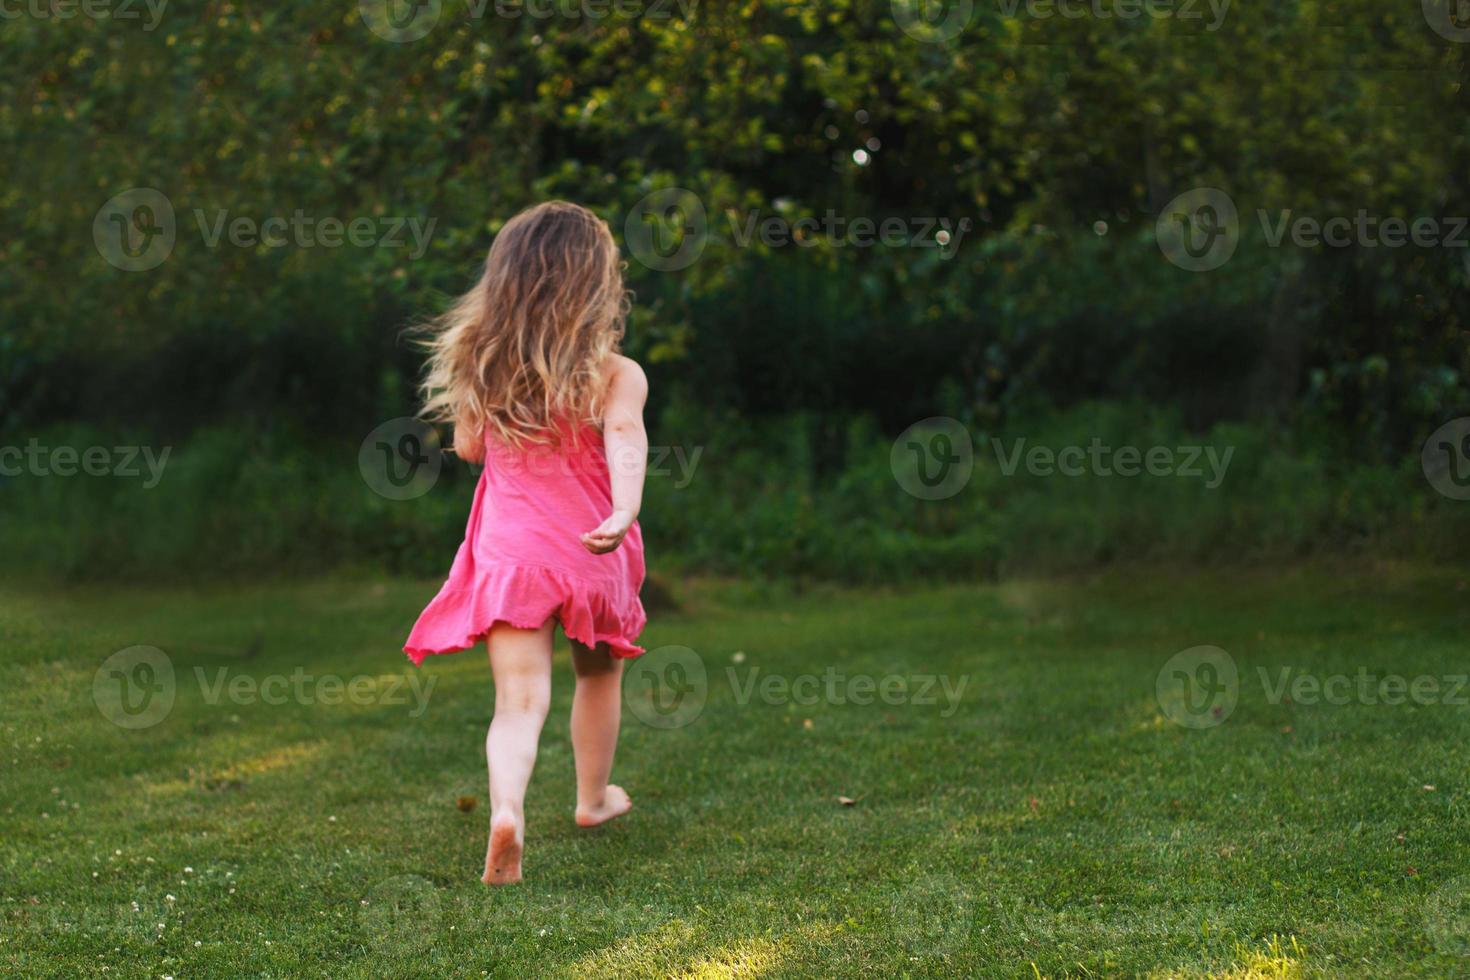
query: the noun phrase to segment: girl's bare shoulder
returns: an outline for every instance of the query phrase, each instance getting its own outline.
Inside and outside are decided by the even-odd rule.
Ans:
[[[604,382],[610,395],[620,394],[641,397],[646,396],[648,387],[647,378],[642,368],[636,361],[622,354],[610,354],[602,364]]]

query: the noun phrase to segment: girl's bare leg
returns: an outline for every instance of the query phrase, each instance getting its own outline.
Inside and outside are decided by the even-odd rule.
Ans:
[[[550,705],[552,636],[555,622],[550,620],[537,630],[516,629],[503,624],[493,627],[487,639],[495,686],[495,708],[486,743],[490,804],[490,832],[483,881],[488,884],[509,884],[521,881],[521,859],[525,835],[524,798],[536,759],[539,736]]]
[[[572,642],[576,686],[571,713],[571,732],[577,780],[576,822],[583,827],[595,826],[628,812],[632,805],[627,793],[621,787],[608,783],[615,752],[620,723],[622,660]]]

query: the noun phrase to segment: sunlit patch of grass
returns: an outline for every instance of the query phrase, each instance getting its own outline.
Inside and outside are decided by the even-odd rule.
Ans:
[[[190,771],[189,777],[145,782],[146,792],[152,796],[176,795],[199,790],[240,783],[250,778],[305,766],[322,758],[328,748],[325,742],[315,741],[307,743],[292,743],[274,748],[217,768],[212,767],[202,771]]]
[[[631,976],[674,977],[683,980],[731,980],[766,976],[780,971],[794,949],[799,946],[810,948],[835,932],[832,926],[808,925],[774,935],[743,937],[711,944],[706,930],[683,920],[673,920],[652,931],[628,938],[579,961],[571,967],[571,973],[578,977],[626,978]]]
[[[674,919],[649,931],[619,941],[572,964],[571,970],[577,976],[614,978],[669,975],[674,964],[687,960],[692,953],[699,938],[699,933],[691,924],[681,919]]]
[[[1300,980],[1304,977],[1305,953],[1295,936],[1283,937],[1273,935],[1258,945],[1252,946],[1237,942],[1234,948],[1233,964],[1222,970],[1207,972],[1188,970],[1182,972],[1157,970],[1148,974],[1150,980]]]
[[[789,940],[779,943],[766,939],[750,939],[736,943],[723,945],[706,954],[702,954],[697,961],[672,974],[680,980],[732,980],[765,976],[778,968],[783,960],[784,947]]]
[[[1303,975],[1304,952],[1294,935],[1286,939],[1273,935],[1264,944],[1262,948],[1248,949],[1237,947],[1239,964],[1213,976],[1221,980],[1299,980]]]

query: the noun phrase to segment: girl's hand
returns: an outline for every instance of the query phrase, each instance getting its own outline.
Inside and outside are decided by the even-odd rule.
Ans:
[[[635,518],[631,510],[615,510],[596,528],[579,536],[582,543],[592,554],[604,554],[615,550],[623,541]]]
[[[477,433],[465,426],[456,424],[454,431],[454,450],[457,455],[466,462],[477,465],[483,463],[485,454],[485,448],[483,438]]]

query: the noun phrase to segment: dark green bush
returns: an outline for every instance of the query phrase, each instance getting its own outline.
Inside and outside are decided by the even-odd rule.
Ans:
[[[654,571],[811,578],[874,583],[1080,570],[1136,561],[1245,564],[1362,553],[1460,562],[1470,533],[1470,512],[1432,491],[1415,464],[1392,466],[1343,455],[1288,432],[1227,423],[1199,433],[1183,425],[1178,412],[1114,403],[1089,403],[1000,430],[974,430],[975,466],[968,484],[950,499],[925,502],[902,491],[889,464],[892,441],[866,422],[853,423],[834,446],[821,448],[822,424],[814,415],[740,426],[715,411],[676,405],[653,428],[655,447],[678,447],[695,466],[678,466],[670,456],[649,479],[642,521]],[[309,444],[229,430],[207,430],[172,450],[161,483],[147,490],[137,478],[28,476],[0,480],[0,540],[10,573],[78,579],[189,579],[318,572],[344,568],[433,576],[444,573],[462,536],[476,474],[451,459],[431,492],[410,501],[389,501],[370,490],[357,471],[357,441]],[[1223,481],[1211,490],[1202,479],[1173,476],[1051,476],[1003,472],[993,438],[1007,455],[1022,437],[1032,446],[1187,446],[1233,449]],[[123,445],[93,429],[50,431],[43,445]]]

